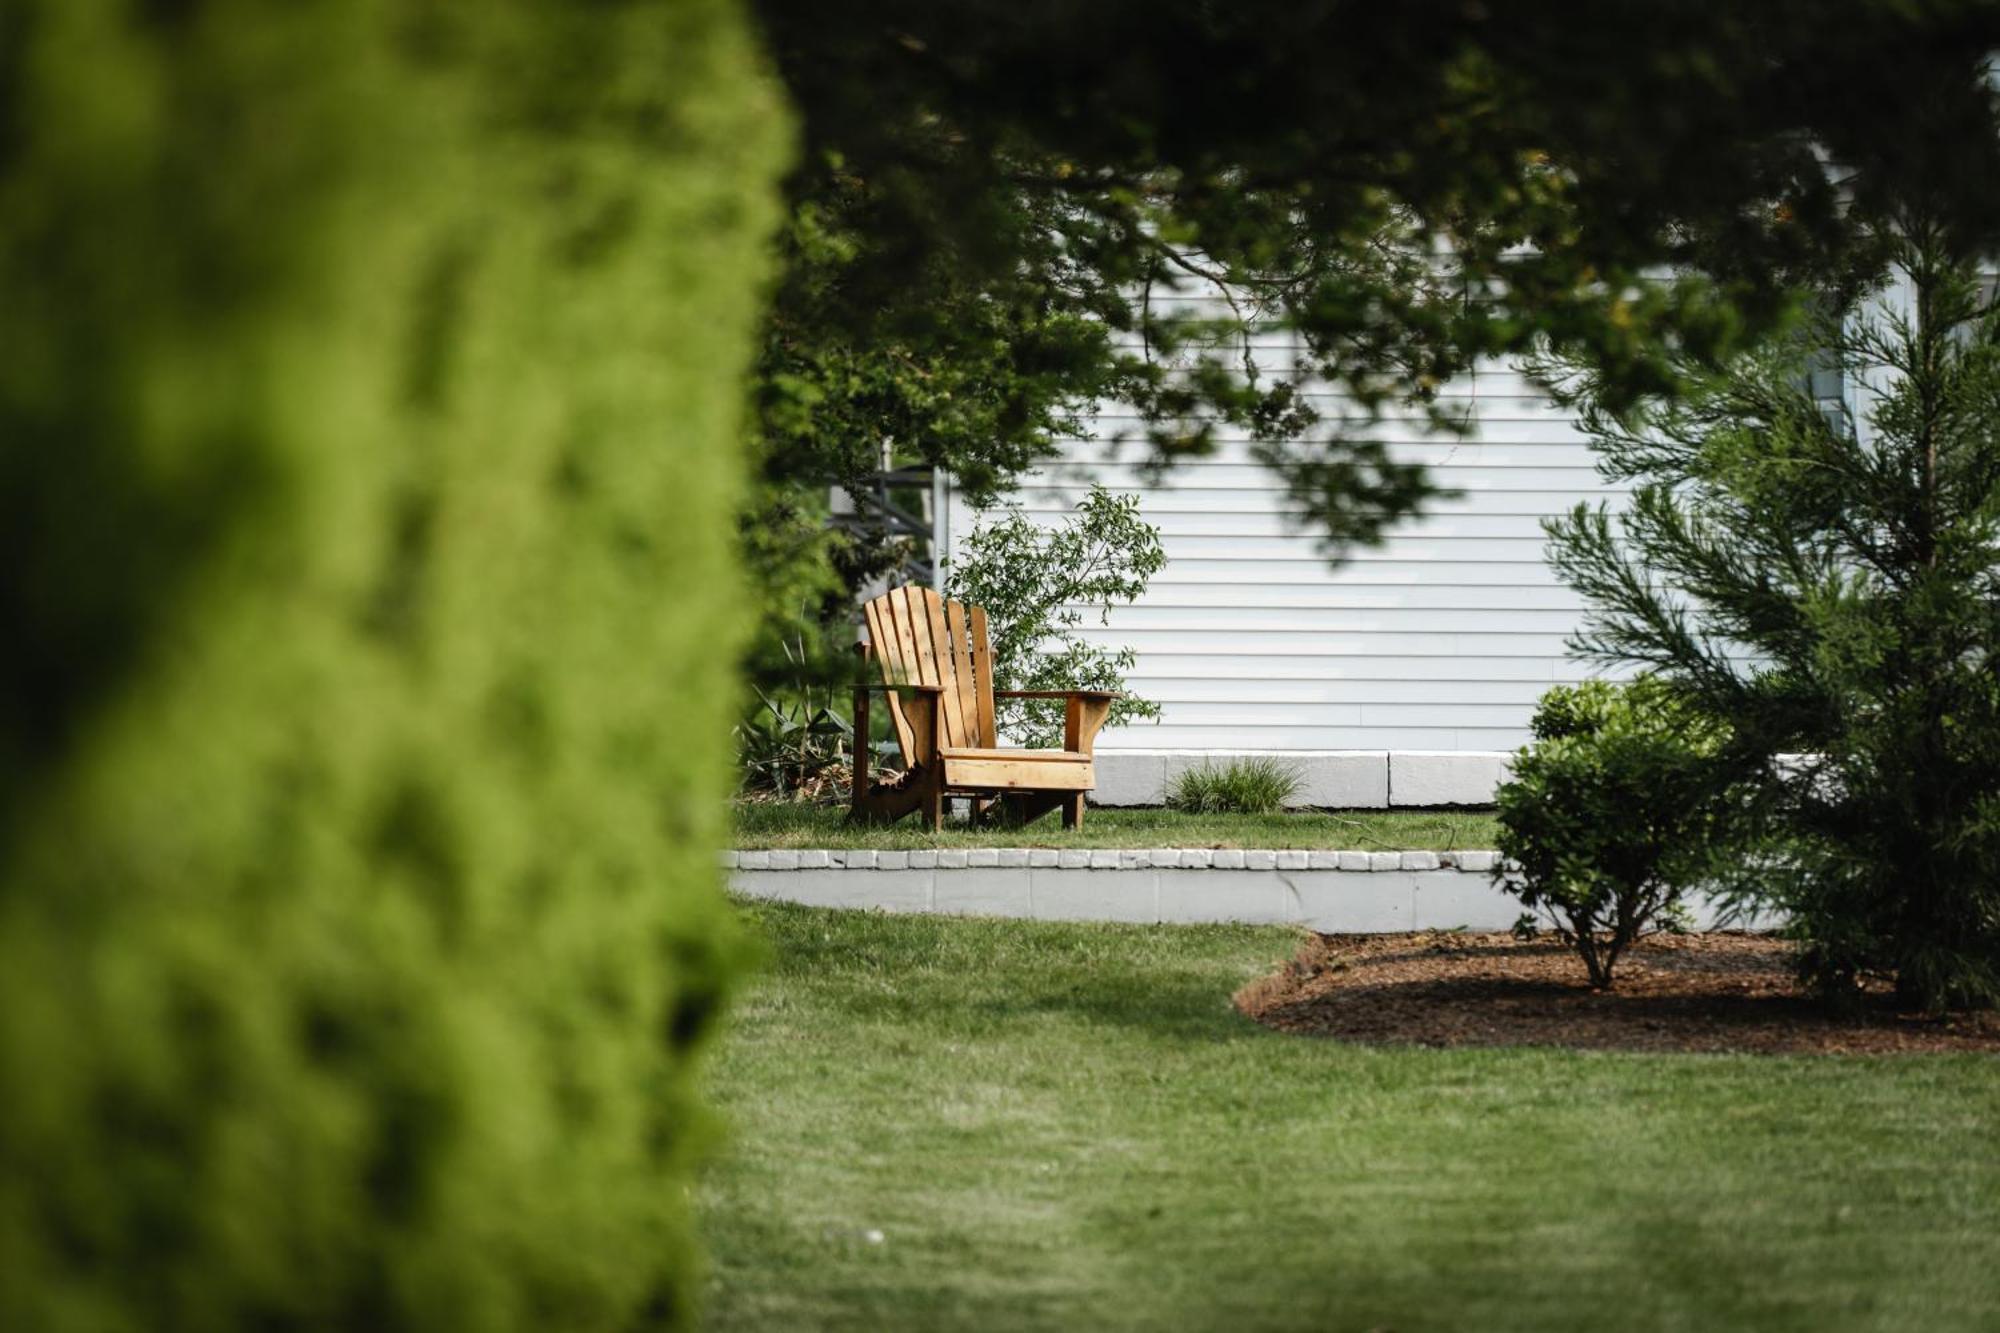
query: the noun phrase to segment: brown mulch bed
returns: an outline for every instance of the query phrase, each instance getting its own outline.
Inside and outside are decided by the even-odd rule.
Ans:
[[[1614,990],[1599,993],[1586,986],[1582,961],[1557,941],[1520,941],[1507,934],[1420,933],[1392,935],[1312,935],[1282,970],[1246,985],[1234,998],[1239,1011],[1274,1030],[1366,1043],[1449,1047],[1530,1045],[1619,1050],[1771,1053],[2000,1052],[2000,1013],[1961,1015],[1940,1019],[1896,1013],[1886,993],[1868,993],[1852,1014],[1835,1014],[1802,996],[1789,969],[1789,945],[1764,935],[1720,933],[1654,937],[1619,960]]]

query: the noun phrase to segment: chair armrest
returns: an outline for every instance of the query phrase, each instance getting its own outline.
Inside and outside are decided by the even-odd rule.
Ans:
[[[1121,692],[1089,689],[1067,689],[1063,690],[994,690],[994,698],[1062,699],[1077,698],[1116,700],[1125,697]]]
[[[867,737],[869,729],[869,694],[880,692],[891,696],[899,743],[903,746],[906,762],[913,765],[935,762],[939,736],[939,717],[944,689],[941,685],[870,683],[857,682],[853,684],[854,778],[855,800],[860,801],[866,786],[867,758]],[[903,696],[906,702],[896,705],[894,696]]]
[[[994,699],[1059,699],[1067,701],[1064,734],[1064,749],[1089,754],[1093,752],[1094,737],[1106,722],[1113,702],[1124,697],[1120,692],[1086,689],[1061,690],[994,690]]]

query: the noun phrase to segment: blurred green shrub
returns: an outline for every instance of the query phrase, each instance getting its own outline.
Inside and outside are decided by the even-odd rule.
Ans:
[[[690,1064],[733,966],[710,850],[722,842],[742,612],[730,568],[739,418],[785,120],[729,0],[593,4],[508,0],[472,6],[0,0],[0,674],[0,1329],[625,1329],[686,1323],[692,1289],[686,1170],[702,1135]]]
[[[1264,814],[1278,812],[1294,796],[1303,780],[1298,768],[1265,756],[1219,764],[1206,763],[1176,774],[1168,784],[1164,803],[1170,808],[1194,814]]]

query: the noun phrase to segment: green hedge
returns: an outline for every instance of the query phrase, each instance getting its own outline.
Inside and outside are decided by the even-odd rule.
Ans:
[[[711,849],[722,843],[732,662],[744,624],[730,566],[739,412],[786,122],[731,0],[487,0],[470,5],[362,0],[0,0],[0,746],[0,1327],[11,1329],[608,1329],[685,1322],[692,1270],[685,1179],[702,1126],[689,1064],[732,967]]]

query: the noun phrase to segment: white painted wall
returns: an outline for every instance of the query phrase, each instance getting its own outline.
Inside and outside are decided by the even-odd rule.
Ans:
[[[1054,523],[1084,494],[1093,476],[1116,490],[1138,493],[1145,518],[1161,529],[1168,562],[1139,604],[1118,610],[1088,637],[1139,650],[1131,687],[1163,704],[1163,718],[1103,734],[1099,750],[1244,751],[1506,752],[1524,743],[1534,702],[1552,682],[1580,680],[1587,670],[1566,656],[1563,639],[1579,622],[1579,601],[1559,584],[1545,563],[1541,518],[1619,493],[1599,479],[1582,434],[1517,373],[1495,366],[1448,387],[1447,396],[1470,412],[1478,433],[1464,440],[1428,436],[1414,421],[1371,430],[1401,457],[1428,463],[1439,483],[1465,493],[1400,529],[1380,548],[1355,550],[1342,568],[1329,568],[1310,533],[1295,526],[1279,479],[1251,460],[1243,437],[1224,438],[1215,456],[1183,464],[1159,484],[1148,485],[1135,469],[1144,445],[1110,443],[1139,424],[1107,410],[1091,440],[1069,442],[1062,461],[1028,481],[1016,498],[1033,518]],[[948,525],[954,550],[978,517],[957,502]]]

